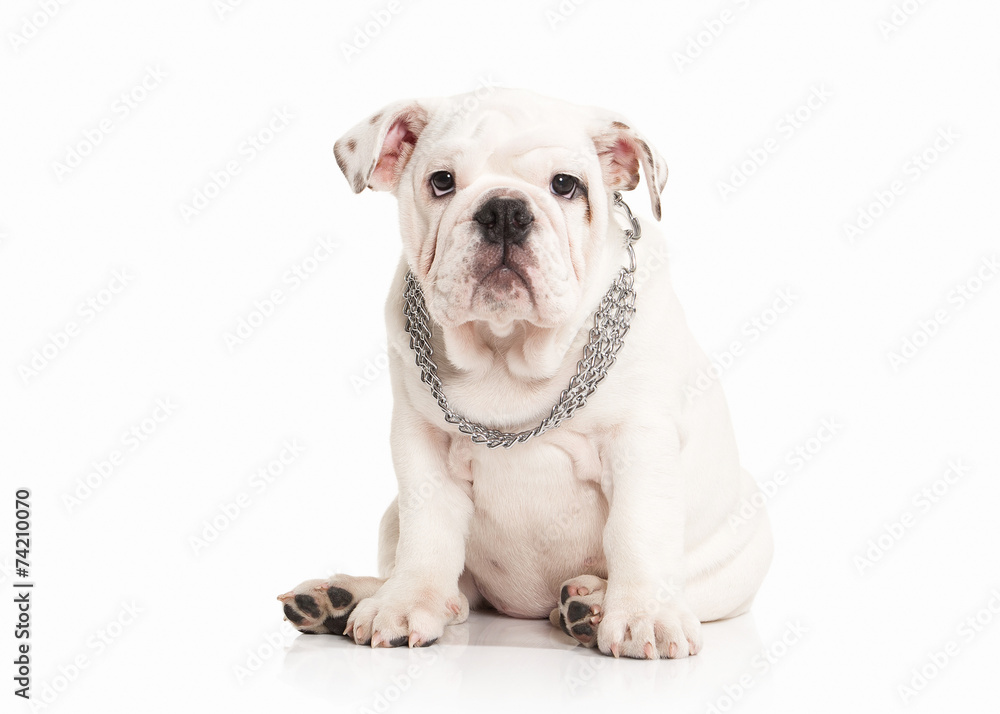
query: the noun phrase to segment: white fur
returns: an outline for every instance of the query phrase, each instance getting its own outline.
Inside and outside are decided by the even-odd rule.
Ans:
[[[398,104],[361,123],[337,143],[337,157],[349,178],[379,164],[381,186],[399,197],[403,253],[386,308],[394,405],[391,444],[400,493],[382,519],[379,574],[389,580],[352,615],[351,627],[358,641],[385,627],[408,629],[411,643],[434,639],[452,621],[461,590],[473,608],[487,603],[516,617],[548,617],[566,580],[589,573],[608,580],[596,642],[602,652],[635,656],[683,656],[700,648],[699,623],[746,612],[769,565],[772,545],[765,511],[737,527],[727,520],[758,487],[740,465],[725,398],[718,387],[690,397],[684,387],[709,363],[687,327],[664,265],[638,285],[637,313],[615,366],[584,408],[562,426],[527,443],[496,451],[474,443],[445,421],[413,361],[402,313],[403,275],[410,268],[422,284],[433,323],[435,360],[452,408],[471,419],[509,432],[532,427],[546,416],[575,371],[597,305],[626,259],[620,223],[612,217],[610,191],[635,187],[600,150],[610,140],[629,170],[657,174],[651,193],[657,201],[666,173],[659,155],[630,156],[639,135],[624,123],[609,129],[613,114],[505,89],[465,112],[466,96]],[[525,199],[536,219],[527,243],[533,261],[530,288],[520,283],[504,295],[483,294],[470,271],[481,245],[472,215],[485,198],[498,193]],[[582,205],[551,194],[547,184],[560,171],[584,177],[589,190],[590,221]],[[666,248],[650,222],[642,219],[642,239],[635,245],[639,267],[657,265]],[[428,175],[435,170],[453,171],[459,188],[451,197],[436,198],[426,190]],[[412,116],[417,140],[384,163],[378,138],[402,136]],[[352,158],[343,148],[351,137],[368,152]]]

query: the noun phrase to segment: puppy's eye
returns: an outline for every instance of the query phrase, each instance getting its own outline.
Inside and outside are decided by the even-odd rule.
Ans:
[[[434,194],[439,197],[448,194],[455,190],[455,183],[453,175],[447,171],[437,171],[430,176],[430,183]]]
[[[553,177],[550,188],[554,194],[570,199],[574,197],[578,184],[577,179],[567,174],[558,174]]]

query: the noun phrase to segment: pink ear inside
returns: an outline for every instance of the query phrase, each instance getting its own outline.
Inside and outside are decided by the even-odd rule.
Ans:
[[[377,190],[389,190],[393,187],[417,140],[417,136],[413,133],[408,122],[408,117],[397,118],[389,129],[382,146],[376,167],[370,179],[370,184]]]
[[[639,181],[639,163],[636,147],[629,139],[619,136],[611,141],[605,150],[600,155],[609,179],[609,185],[616,189],[631,190],[637,186]]]

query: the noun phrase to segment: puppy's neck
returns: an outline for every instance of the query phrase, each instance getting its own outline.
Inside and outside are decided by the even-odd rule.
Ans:
[[[557,372],[567,357],[567,351],[573,343],[576,336],[584,327],[580,325],[571,325],[546,329],[520,320],[509,326],[509,330],[499,331],[482,321],[474,321],[443,330],[443,335],[449,360],[459,369],[475,373],[485,373],[502,364],[513,377],[523,380],[537,380],[549,378]]]

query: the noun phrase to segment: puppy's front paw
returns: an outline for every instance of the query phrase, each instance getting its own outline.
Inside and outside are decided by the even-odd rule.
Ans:
[[[285,617],[297,629],[306,634],[343,634],[350,614],[360,601],[374,594],[385,580],[371,577],[356,577],[344,575],[335,575],[325,580],[315,579],[305,581],[277,598],[282,602]]]
[[[697,654],[702,647],[701,623],[686,604],[680,601],[654,603],[653,609],[638,602],[608,600],[597,633],[598,646],[601,652],[618,657],[622,656],[641,659],[682,658]]]
[[[450,596],[430,587],[413,586],[390,579],[374,596],[360,602],[349,617],[344,634],[353,638],[356,644],[369,644],[373,647],[395,647],[399,646],[420,647],[431,645],[441,636],[446,625],[464,622],[468,616],[469,606],[466,597],[456,590]]]

